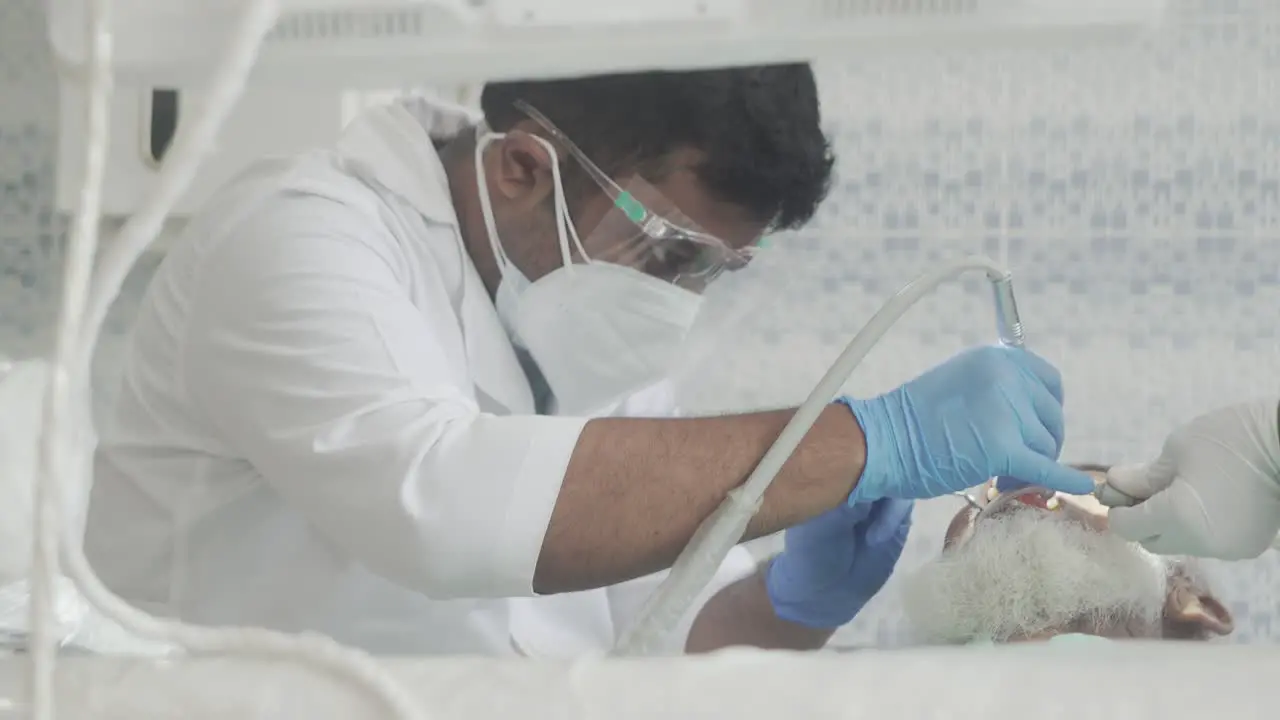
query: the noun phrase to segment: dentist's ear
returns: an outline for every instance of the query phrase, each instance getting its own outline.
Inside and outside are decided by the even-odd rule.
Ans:
[[[503,199],[511,210],[531,210],[543,205],[549,206],[554,192],[553,156],[547,141],[522,130],[513,129],[499,140],[494,141],[487,161],[492,163],[488,174],[491,178],[491,191]]]

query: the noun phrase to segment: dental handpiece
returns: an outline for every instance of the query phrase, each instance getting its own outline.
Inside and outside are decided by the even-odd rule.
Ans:
[[[999,275],[988,270],[988,277],[992,284],[997,327],[1000,343],[1010,347],[1023,347],[1025,342],[1024,332],[1012,283],[1012,274],[1007,271]],[[1096,482],[1092,495],[1105,507],[1125,507],[1137,504],[1141,501],[1117,489],[1104,478]]]
[[[1003,274],[987,273],[992,284],[998,336],[1002,344],[1009,347],[1025,347],[1025,336],[1012,283],[1012,274],[1007,271]],[[1094,495],[1106,507],[1136,504],[1136,500],[1113,488],[1105,480],[1095,484]],[[1054,503],[1056,493],[1046,489],[1029,487],[1014,491],[1012,495],[1019,497],[1037,493],[1042,502]],[[980,516],[986,517],[991,504],[988,505]]]
[[[1012,274],[1007,271],[1003,274],[987,273],[992,285],[998,335],[1002,344],[1011,347],[1023,347],[1025,342],[1024,332],[1012,283]],[[1140,501],[1116,489],[1104,477],[1104,479],[1097,481],[1092,495],[1103,505],[1109,507],[1132,506]],[[1054,494],[1050,491],[1046,491],[1044,497],[1048,498]]]
[[[994,306],[998,336],[1002,346],[1024,348],[1025,338],[1012,282],[1012,274],[1006,270],[1002,273],[988,272],[988,278],[992,283]],[[1046,501],[1053,496],[1051,491],[1038,490]],[[1025,494],[1032,490],[1028,488],[1018,494]]]
[[[992,284],[998,336],[1002,344],[1011,347],[1024,347],[1024,331],[1017,305],[1012,283],[1012,274],[1007,272],[997,275],[989,272],[988,277]]]

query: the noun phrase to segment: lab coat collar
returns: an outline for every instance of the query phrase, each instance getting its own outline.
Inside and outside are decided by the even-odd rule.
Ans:
[[[431,223],[452,227],[457,248],[429,248],[439,262],[454,262],[455,253],[461,257],[462,292],[457,308],[472,378],[478,390],[482,410],[496,414],[534,415],[535,409],[529,383],[509,339],[498,318],[494,305],[461,239],[461,233],[446,174],[429,133],[431,128],[440,126],[429,103],[408,101],[366,110],[346,128],[336,148],[353,173],[399,197]]]
[[[338,141],[337,150],[360,173],[406,201],[418,212],[430,221],[457,227],[458,223],[450,192],[447,177],[426,125],[401,102],[366,110],[347,126]]]

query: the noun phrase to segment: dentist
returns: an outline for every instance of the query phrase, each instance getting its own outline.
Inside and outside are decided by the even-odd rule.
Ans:
[[[489,84],[482,95],[483,121],[438,144],[429,135],[439,115],[427,102],[408,101],[370,111],[349,127],[335,147],[257,164],[226,187],[190,222],[149,287],[126,359],[120,395],[97,452],[86,534],[88,558],[112,590],[150,610],[208,624],[248,624],[319,632],[375,652],[517,654],[564,657],[607,650],[703,519],[746,477],[792,414],[787,410],[708,418],[634,419],[637,392],[660,386],[711,282],[746,265],[761,235],[808,222],[829,187],[832,159],[809,66],[783,66]],[[1093,487],[1088,477],[1054,463],[1062,440],[1062,385],[1054,368],[1027,352],[987,348],[968,352],[880,398],[842,400],[830,406],[767,494],[749,537],[790,529],[787,550],[757,572],[741,555],[727,563],[714,597],[691,613],[673,650],[704,651],[735,644],[785,648],[817,648],[875,594],[893,569],[909,528],[911,503],[1007,474],[1074,493]],[[658,396],[659,415],[674,410]]]

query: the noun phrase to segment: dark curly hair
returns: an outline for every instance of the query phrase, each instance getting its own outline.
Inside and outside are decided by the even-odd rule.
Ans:
[[[712,197],[740,206],[773,229],[793,229],[810,221],[829,188],[834,160],[828,139],[822,131],[816,81],[808,63],[680,72],[649,72],[568,79],[488,83],[480,101],[487,123],[496,131],[506,131],[526,118],[513,104],[522,99],[546,115],[595,162],[611,175],[638,173],[657,181],[670,167],[672,152],[690,148],[701,152],[702,162],[694,170]],[[590,187],[576,162],[564,164],[565,181],[574,193]]]

